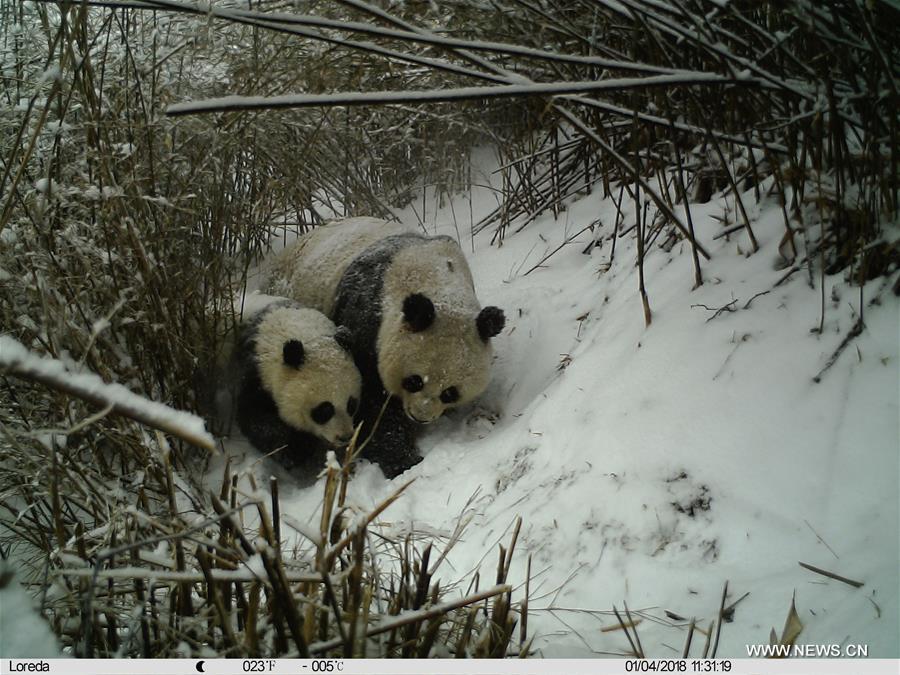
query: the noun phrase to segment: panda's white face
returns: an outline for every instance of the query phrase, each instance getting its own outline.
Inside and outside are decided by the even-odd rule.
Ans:
[[[359,402],[361,383],[360,375],[349,353],[335,338],[337,329],[325,316],[314,310],[287,306],[271,309],[259,324],[256,337],[256,355],[263,387],[272,395],[282,420],[293,428],[313,434],[333,445],[344,445],[351,439],[354,428],[353,417]]]
[[[489,383],[492,354],[490,339],[502,329],[504,322],[503,312],[494,306],[480,309],[467,265],[458,246],[451,242],[436,240],[424,245],[399,252],[385,275],[382,305],[382,317],[377,346],[379,374],[387,392],[401,399],[406,415],[417,423],[433,422],[448,409],[471,402],[483,392]]]
[[[414,332],[404,329],[382,344],[379,350],[379,371],[386,390],[401,400],[406,416],[419,423],[430,423],[442,415],[446,410],[469,403],[480,395],[488,385],[492,352],[491,345],[479,338],[474,317],[464,319],[438,316],[428,330]]]

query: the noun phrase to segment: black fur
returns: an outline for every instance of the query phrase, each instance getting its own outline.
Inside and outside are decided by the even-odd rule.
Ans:
[[[284,343],[282,350],[284,364],[296,369],[299,369],[305,361],[305,354],[302,342],[296,339],[292,339]]]
[[[345,326],[338,326],[334,338],[339,346],[346,351],[352,354],[353,348],[353,336],[351,331]]]
[[[397,251],[423,241],[425,237],[412,233],[406,233],[385,238],[375,243],[354,259],[341,279],[335,292],[335,303],[331,318],[336,324],[347,327],[353,335],[353,354],[364,383],[376,379],[380,382],[377,367],[376,342],[382,316],[381,300],[385,273]]]
[[[380,240],[361,253],[349,266],[336,289],[332,321],[350,329],[354,337],[353,356],[362,377],[363,387],[357,421],[363,422],[360,439],[371,438],[362,452],[363,457],[379,464],[387,477],[392,478],[422,460],[414,446],[418,425],[405,415],[400,401],[394,397],[388,402],[377,428],[375,427],[387,395],[378,373],[376,346],[382,315],[382,294],[385,274],[397,252],[427,240],[423,236],[413,233],[404,233]]]
[[[420,375],[415,374],[403,378],[401,385],[408,392],[413,393],[421,391],[424,386],[424,382]]]
[[[500,308],[493,306],[488,306],[481,310],[476,319],[476,323],[479,334],[482,340],[486,342],[491,338],[499,334],[505,324],[505,316],[503,312]]]
[[[456,402],[460,397],[458,389],[454,385],[448,388],[441,392],[440,396],[440,400],[444,403],[448,405]]]
[[[282,421],[278,414],[276,405],[270,394],[262,387],[258,374],[247,372],[240,383],[236,405],[236,419],[241,432],[257,449],[266,454],[273,453],[272,457],[292,473],[302,486],[314,483],[318,474],[324,467],[328,450],[332,449],[325,441],[310,433],[294,429]]]
[[[325,424],[335,415],[335,409],[333,404],[329,401],[325,401],[314,407],[311,414],[314,421],[319,424]]]
[[[404,321],[412,332],[420,332],[425,330],[431,326],[435,318],[435,309],[432,301],[421,293],[415,293],[408,296],[404,299],[403,306]]]
[[[378,373],[377,338],[383,314],[382,299],[385,274],[398,251],[435,239],[414,233],[406,233],[385,238],[375,243],[358,256],[348,267],[336,289],[332,319],[336,324],[348,327],[353,335],[353,354],[363,382],[360,410],[356,418],[363,423],[360,439],[368,441],[363,451],[364,457],[379,464],[387,477],[393,478],[422,460],[415,447],[415,438],[421,426],[408,418],[399,399],[395,397],[389,399]],[[409,328],[414,331],[426,330],[435,319],[433,303],[426,296],[416,293],[406,298],[403,305],[404,317]],[[502,330],[504,323],[503,312],[497,308],[485,308],[477,319],[479,333],[485,341]],[[453,241],[449,236],[440,238]]]
[[[382,414],[382,407],[389,396],[380,385],[380,380],[378,384],[370,382],[368,388],[364,385],[359,417],[364,422],[360,437],[364,441],[372,435],[363,452],[363,456],[378,464],[387,478],[394,478],[423,460],[415,448],[415,441],[420,426],[406,416],[400,399],[391,396]],[[381,414],[381,418],[373,435],[372,427]]]

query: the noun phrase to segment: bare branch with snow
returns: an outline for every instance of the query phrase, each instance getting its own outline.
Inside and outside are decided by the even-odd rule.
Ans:
[[[0,336],[0,372],[31,380],[53,389],[103,407],[109,408],[112,413],[124,416],[177,437],[194,445],[212,451],[216,450],[214,439],[206,430],[204,421],[197,416],[139,396],[118,383],[107,383],[94,373],[73,373],[61,361],[47,357],[42,357],[31,352],[19,342],[8,336]]]

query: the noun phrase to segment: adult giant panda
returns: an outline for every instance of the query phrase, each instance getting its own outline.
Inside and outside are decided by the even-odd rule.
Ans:
[[[387,477],[393,477],[421,460],[413,443],[419,426],[436,420],[445,410],[468,403],[481,394],[489,382],[492,351],[490,340],[504,328],[504,314],[498,307],[479,307],[471,274],[461,249],[452,238],[444,236],[428,237],[402,225],[373,218],[352,218],[318,228],[304,235],[273,262],[270,272],[270,290],[320,310],[352,332],[354,357],[363,379],[361,418],[364,424],[361,438],[366,439],[378,419],[377,427],[363,450],[363,455],[379,464]]]
[[[351,333],[345,328],[336,326],[320,312],[282,299],[267,306],[241,328],[235,349],[235,362],[238,380],[235,417],[241,430],[254,446],[267,453],[283,448],[274,456],[283,464],[294,471],[300,479],[313,480],[324,465],[327,449],[345,446],[352,436],[360,396],[361,378],[350,353]]]

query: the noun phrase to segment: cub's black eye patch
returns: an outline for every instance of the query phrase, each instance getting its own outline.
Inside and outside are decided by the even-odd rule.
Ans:
[[[451,386],[442,391],[440,395],[440,399],[443,403],[448,404],[454,403],[459,399],[460,395],[458,390],[455,386]]]
[[[350,396],[348,400],[346,409],[348,414],[351,416],[355,415],[358,408],[358,400],[354,397]]]
[[[421,391],[424,386],[424,380],[418,375],[412,375],[405,377],[402,381],[402,385],[405,390],[411,393],[415,393]]]
[[[322,425],[327,423],[335,414],[335,408],[331,402],[326,401],[321,403],[313,409],[311,415],[313,420],[318,424]]]

